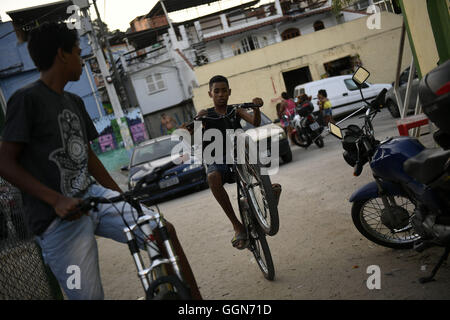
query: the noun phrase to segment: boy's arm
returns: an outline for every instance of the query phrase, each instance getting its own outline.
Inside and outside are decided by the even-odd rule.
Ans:
[[[123,192],[117,184],[112,178],[101,162],[93,151],[89,145],[88,147],[88,171],[103,187],[123,193]]]
[[[259,107],[255,108],[252,108],[254,112],[251,114],[247,112],[243,109],[238,109],[237,111],[240,117],[246,121],[250,123],[256,127],[260,125],[261,121],[261,112]],[[253,98],[252,103],[256,105],[263,106],[263,100],[260,98]]]
[[[76,209],[77,204],[82,200],[73,198],[67,197],[54,190],[49,188],[40,182],[20,165],[18,159],[21,152],[25,152],[23,143],[0,141],[0,175],[12,184],[21,190],[45,202],[54,208],[57,215],[63,218],[68,213]],[[74,220],[77,217],[73,217]]]

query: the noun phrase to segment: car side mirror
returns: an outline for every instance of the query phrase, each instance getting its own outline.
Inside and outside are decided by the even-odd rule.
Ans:
[[[333,135],[339,139],[343,139],[342,131],[340,127],[330,122],[328,124],[329,132]]]
[[[353,75],[352,79],[353,79],[354,82],[360,86],[364,83],[366,82],[370,75],[370,72],[368,71],[364,68],[360,66]]]

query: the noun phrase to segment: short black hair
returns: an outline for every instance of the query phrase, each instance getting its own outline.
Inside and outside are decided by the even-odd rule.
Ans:
[[[283,99],[288,99],[289,97],[287,93],[286,92],[282,92],[281,96],[282,96]]]
[[[53,64],[59,48],[61,48],[66,52],[70,53],[79,41],[78,34],[75,29],[70,30],[65,23],[46,22],[41,25],[30,32],[28,43],[28,50],[31,57],[38,70],[43,71],[50,69]]]
[[[327,97],[327,93],[325,89],[321,89],[318,91],[318,95],[319,94],[326,98]]]
[[[210,90],[214,83],[222,82],[226,83],[229,88],[229,83],[227,78],[221,75],[216,75],[212,77],[209,82],[209,89],[210,87]]]

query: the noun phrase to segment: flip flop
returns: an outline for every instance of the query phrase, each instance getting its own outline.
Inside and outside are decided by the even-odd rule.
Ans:
[[[231,241],[233,246],[239,250],[243,250],[247,248],[249,244],[249,242],[247,238],[246,232],[242,232],[237,235],[235,235]],[[245,240],[243,245],[239,247],[239,243],[243,240]]]

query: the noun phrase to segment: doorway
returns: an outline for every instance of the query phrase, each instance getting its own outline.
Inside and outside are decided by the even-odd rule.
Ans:
[[[303,67],[298,69],[297,69],[286,72],[283,72],[283,77],[285,84],[287,94],[288,93],[289,97],[293,97],[294,88],[298,85],[312,81],[312,79],[309,67]]]

